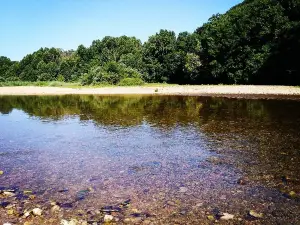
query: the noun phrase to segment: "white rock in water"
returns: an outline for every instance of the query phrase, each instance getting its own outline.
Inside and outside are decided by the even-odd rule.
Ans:
[[[32,211],[32,213],[36,216],[41,216],[42,214],[42,210],[39,208],[34,208]]]
[[[12,197],[16,195],[15,193],[7,191],[4,191],[3,194],[7,197]]]
[[[188,188],[184,187],[180,187],[179,191],[180,193],[184,193],[188,191]]]
[[[114,217],[111,215],[105,215],[104,218],[104,222],[111,222],[112,221]]]
[[[55,213],[59,211],[60,211],[60,207],[58,205],[54,205],[51,209],[50,211],[53,213]]]
[[[2,225],[13,225],[10,223],[5,223]]]
[[[234,215],[227,213],[223,213],[223,216],[220,217],[221,220],[230,220],[234,218]]]
[[[24,212],[23,218],[26,218],[30,216],[30,211],[25,211],[27,212]]]
[[[78,223],[76,219],[71,219],[73,220],[69,221],[63,219],[63,221],[62,219],[60,224],[63,225],[77,225]]]

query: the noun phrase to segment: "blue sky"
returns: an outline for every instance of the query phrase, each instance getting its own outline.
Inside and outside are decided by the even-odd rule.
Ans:
[[[0,55],[9,57],[13,60],[20,60],[27,54],[31,53],[37,50],[41,47],[55,47],[65,49],[76,49],[78,45],[83,44],[88,47],[94,39],[101,39],[105,36],[118,36],[122,35],[135,36],[143,41],[147,40],[148,36],[153,35],[161,29],[168,29],[176,32],[187,31],[192,32],[198,27],[208,20],[209,17],[217,13],[224,13],[233,6],[243,1],[241,0],[0,0]]]

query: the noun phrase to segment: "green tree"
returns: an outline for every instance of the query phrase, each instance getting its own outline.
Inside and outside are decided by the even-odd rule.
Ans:
[[[203,63],[206,70],[215,79],[217,83],[253,83],[260,69],[268,59],[276,40],[282,29],[288,26],[289,21],[284,9],[277,1],[269,0],[248,0],[234,7],[224,15],[216,15],[211,18],[208,23],[198,30],[199,35],[201,35],[201,40],[204,54]]]
[[[144,43],[143,54],[143,59],[145,63],[148,75],[147,81],[154,82],[166,82],[171,81],[176,72],[178,66],[180,62],[180,58],[176,51],[176,34],[172,31],[164,30],[160,30],[160,32],[155,35],[151,36],[148,41]]]

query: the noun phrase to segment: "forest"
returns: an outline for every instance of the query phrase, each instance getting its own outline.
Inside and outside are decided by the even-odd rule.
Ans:
[[[117,37],[106,36],[101,40],[96,40],[88,47],[81,45],[75,50],[64,50],[56,48],[41,48],[37,51],[27,55],[20,61],[13,61],[4,56],[0,57],[0,82],[21,81],[35,82],[44,81],[79,82],[83,85],[109,84],[114,85],[140,85],[147,83],[196,84],[254,84],[277,85],[300,85],[300,61],[297,56],[300,50],[300,0],[246,0],[232,8],[224,14],[213,15],[208,21],[192,33],[182,32],[178,34],[169,30],[161,30],[143,43],[138,38],[125,36]]]

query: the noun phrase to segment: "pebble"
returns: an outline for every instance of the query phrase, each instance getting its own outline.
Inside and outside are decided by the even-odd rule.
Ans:
[[[4,173],[4,171],[0,170],[0,175],[3,175]]]
[[[141,217],[138,217],[134,218],[126,218],[124,221],[124,223],[141,223],[142,222],[142,218]]]
[[[78,223],[79,222],[75,219],[73,219],[69,221],[63,219],[63,221],[62,219],[60,225],[77,225]]]
[[[289,195],[291,198],[296,198],[297,196],[296,192],[292,191],[291,192],[290,190]]]
[[[30,190],[24,190],[23,192],[25,195],[30,194],[32,194],[32,191]]]
[[[177,204],[175,202],[171,201],[167,201],[167,205],[172,206],[177,206]]]
[[[203,205],[203,203],[198,203],[197,202],[196,207],[202,207]]]
[[[14,210],[13,209],[9,209],[8,211],[7,209],[7,214],[9,215],[13,215],[14,214]]]
[[[111,215],[105,215],[104,218],[104,222],[110,222],[115,218]]]
[[[209,215],[208,214],[207,219],[212,220],[214,220],[215,219],[213,215]]]
[[[223,215],[219,218],[222,220],[230,220],[234,218],[234,215],[227,213],[223,213]]]
[[[42,214],[42,210],[39,208],[34,208],[32,211],[33,215],[37,216],[41,216]]]
[[[23,217],[24,218],[26,218],[30,216],[30,212],[28,211],[26,212],[24,212]]]
[[[257,213],[256,211],[252,210],[250,210],[249,213],[250,216],[257,218],[262,218],[263,217],[263,213]]]
[[[226,200],[227,199],[226,195],[221,195],[220,198],[222,200]]]
[[[11,197],[15,196],[15,193],[7,191],[5,191],[4,190],[3,195],[7,197]]]
[[[180,193],[184,193],[188,191],[188,188],[184,187],[180,187],[179,190]]]
[[[60,207],[58,205],[54,205],[51,209],[52,214],[53,213],[57,213],[56,212],[60,211]]]
[[[237,180],[237,184],[242,185],[246,185],[247,184],[247,180],[244,178],[240,178]]]

